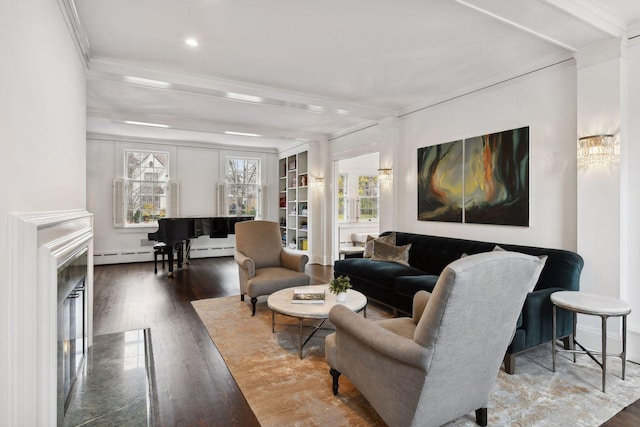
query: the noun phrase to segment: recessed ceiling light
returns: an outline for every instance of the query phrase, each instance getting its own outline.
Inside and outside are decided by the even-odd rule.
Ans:
[[[230,99],[256,103],[262,103],[264,100],[264,98],[257,96],[238,93],[232,92],[226,92],[226,97]]]
[[[147,122],[131,121],[124,121],[124,123],[132,125],[145,126],[152,127],[165,128],[169,128],[170,126],[165,124],[151,123]]]
[[[194,38],[187,38],[186,40],[185,38],[185,43],[189,46],[193,47],[197,47],[199,44],[198,40]]]
[[[231,131],[226,131],[223,133],[230,135],[242,136],[255,137],[260,137],[263,135],[252,133],[239,132]]]
[[[312,104],[308,105],[307,104],[307,109],[314,112],[323,112],[327,109],[325,107],[316,105],[310,105]]]
[[[171,83],[163,81],[156,80],[144,78],[133,76],[125,76],[124,79],[126,82],[139,85],[151,87],[162,88],[167,88],[171,87]]]

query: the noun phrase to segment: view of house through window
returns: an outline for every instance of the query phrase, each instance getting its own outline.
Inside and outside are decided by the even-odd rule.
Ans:
[[[126,225],[144,224],[153,223],[167,215],[168,152],[155,152],[133,151],[125,150],[126,174]]]
[[[228,215],[237,215],[260,216],[260,159],[234,158],[227,158],[226,177],[227,205]]]
[[[379,202],[379,197],[378,176],[359,176],[358,183],[358,192],[360,204],[359,209],[359,216],[360,220],[378,220]]]

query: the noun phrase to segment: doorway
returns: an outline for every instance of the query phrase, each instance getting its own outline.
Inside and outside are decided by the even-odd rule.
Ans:
[[[336,161],[335,170],[335,198],[334,223],[336,227],[334,231],[334,242],[338,242],[334,249],[334,259],[339,259],[340,255],[350,248],[363,246],[367,235],[377,235],[379,231],[380,194],[378,179],[379,154],[378,152]]]

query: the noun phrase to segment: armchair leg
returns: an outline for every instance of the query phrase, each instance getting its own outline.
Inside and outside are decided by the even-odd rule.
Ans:
[[[515,355],[507,352],[504,357],[503,362],[504,360],[504,369],[506,373],[510,374],[514,374],[515,372]]]
[[[487,408],[480,408],[475,411],[476,417],[476,424],[481,425],[479,426],[486,427],[487,425]]]
[[[338,389],[339,385],[338,381],[339,377],[341,374],[340,372],[332,368],[330,368],[330,374],[332,375],[333,381],[332,386],[333,394],[336,395],[338,394]]]
[[[243,293],[240,297],[241,297],[241,301],[244,301],[245,299],[245,297]]]
[[[252,316],[255,316],[256,308],[257,298],[253,297],[255,298],[251,298],[252,308]]]

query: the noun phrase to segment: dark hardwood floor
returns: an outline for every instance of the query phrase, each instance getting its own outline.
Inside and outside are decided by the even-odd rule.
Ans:
[[[174,278],[168,279],[160,269],[156,276],[153,272],[153,263],[148,263],[96,266],[94,272],[94,335],[138,329],[150,328],[155,366],[156,418],[159,426],[260,426],[201,322],[192,307],[191,301],[239,294],[237,267],[232,257],[191,260],[190,267],[176,270]],[[331,267],[307,265],[307,273],[312,277],[311,284],[327,283],[332,273]],[[247,317],[251,314],[248,304]]]
[[[158,426],[260,426],[191,305],[193,300],[239,294],[237,267],[232,257],[193,260],[188,268],[177,270],[173,279],[167,279],[161,270],[154,276],[152,263],[96,266],[94,276],[94,335],[138,329],[151,328],[155,368],[156,418]],[[640,401],[636,401],[602,426],[608,427],[640,426]],[[332,274],[331,267],[307,264],[307,272],[312,277],[311,284],[327,283]],[[251,315],[248,305],[247,316]]]

